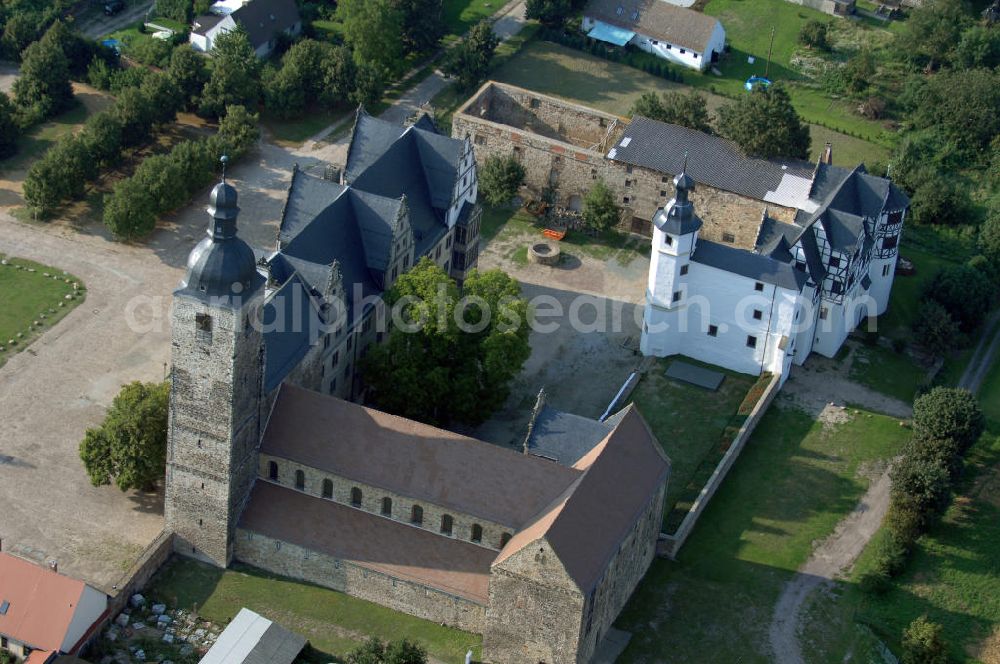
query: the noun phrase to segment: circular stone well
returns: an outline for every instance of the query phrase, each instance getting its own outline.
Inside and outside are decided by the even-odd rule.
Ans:
[[[530,262],[545,265],[555,265],[559,263],[561,250],[557,245],[547,242],[539,242],[530,246],[528,250],[528,258]]]

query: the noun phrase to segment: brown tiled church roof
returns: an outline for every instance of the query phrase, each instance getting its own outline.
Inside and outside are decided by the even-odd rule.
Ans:
[[[523,526],[561,494],[581,474],[578,470],[427,425],[287,384],[282,384],[260,447],[261,453],[285,459],[409,497],[517,529]]]
[[[529,525],[514,536],[494,562],[500,564],[531,543],[543,538],[548,542],[568,573],[584,592],[589,591],[600,579],[609,561],[634,525],[638,516],[657,492],[668,474],[670,464],[648,426],[636,408],[630,405],[625,411],[617,427],[598,445],[574,465],[585,473]]]
[[[240,528],[314,551],[404,580],[408,580],[483,604],[488,602],[490,564],[497,554],[492,550],[416,527],[258,479],[251,494],[251,499],[241,518]]]

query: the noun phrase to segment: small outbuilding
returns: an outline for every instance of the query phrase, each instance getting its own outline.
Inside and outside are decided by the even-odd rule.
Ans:
[[[80,581],[58,573],[54,568],[42,566],[0,551],[0,649],[32,662],[48,662],[51,655],[62,653],[75,653],[107,609],[108,596]]]
[[[288,630],[282,626],[246,608],[242,608],[218,638],[216,642],[201,660],[199,664],[292,664],[307,643],[305,638]]]
[[[701,12],[677,6],[665,0],[591,0],[585,8],[582,26],[589,37],[619,46],[630,44],[642,50],[679,65],[704,71],[721,57],[725,46],[725,31],[718,20]]]

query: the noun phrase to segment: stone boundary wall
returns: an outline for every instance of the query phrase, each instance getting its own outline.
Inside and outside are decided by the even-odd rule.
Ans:
[[[661,535],[658,551],[659,555],[674,559],[693,529],[705,508],[720,486],[742,451],[754,430],[780,389],[781,383],[781,375],[775,373],[764,392],[738,432],[733,442],[718,464],[674,534]]]
[[[310,582],[411,615],[479,634],[483,633],[486,620],[486,606],[470,599],[428,587],[417,582],[399,578],[287,542],[275,539],[244,529],[238,529],[235,546],[235,559],[273,573]]]
[[[70,654],[84,652],[109,623],[124,609],[132,595],[142,590],[156,573],[172,555],[175,535],[172,531],[163,530],[157,536],[140,554],[132,565],[112,587],[108,597],[107,609],[75,646]],[[102,591],[107,592],[108,588],[103,588]]]

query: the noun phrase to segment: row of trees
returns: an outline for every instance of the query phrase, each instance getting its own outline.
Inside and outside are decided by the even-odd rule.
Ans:
[[[69,8],[76,3],[72,0],[5,0],[0,6],[0,55],[3,59],[16,61],[20,59],[24,50],[43,35],[56,20],[60,19]]]
[[[117,162],[123,151],[143,144],[152,134],[154,127],[172,121],[183,102],[178,89],[167,74],[150,74],[144,78],[139,86],[123,90],[110,108],[89,118],[81,133],[64,136],[37,161],[29,169],[24,182],[24,196],[27,203],[37,214],[46,215],[67,200],[82,196],[88,183],[94,181],[103,169]]]
[[[105,197],[103,221],[116,238],[130,240],[146,235],[154,229],[157,217],[187,203],[194,194],[210,182],[218,168],[220,155],[226,155],[233,160],[238,159],[251,149],[259,139],[256,114],[249,113],[244,106],[229,106],[220,122],[218,133],[205,140],[185,141],[177,144],[169,153],[147,157],[138,167],[132,176],[116,183],[112,192]]]
[[[811,142],[809,126],[801,120],[791,103],[788,93],[780,84],[767,87],[757,86],[750,92],[719,108],[715,124],[720,135],[733,141],[748,155],[766,158],[783,156],[808,159]],[[706,98],[696,91],[684,92],[666,92],[659,95],[654,92],[645,92],[633,105],[629,114],[684,126],[708,133],[714,133]]]
[[[356,63],[360,66],[366,63],[393,76],[402,73],[406,67],[407,54],[427,55],[436,49],[447,30],[444,20],[443,0],[338,0],[335,17],[343,24],[344,40],[353,51]]]
[[[489,417],[508,397],[510,380],[516,376],[530,354],[528,304],[521,296],[519,283],[500,270],[471,271],[460,290],[440,266],[425,257],[412,269],[400,277],[385,296],[387,307],[400,307],[399,319],[404,327],[394,327],[387,342],[372,347],[362,364],[363,379],[371,391],[370,398],[376,407],[402,416],[437,425],[456,423],[477,424]]]
[[[914,403],[913,435],[891,473],[892,481],[889,510],[885,519],[885,527],[873,542],[875,554],[873,564],[860,578],[862,588],[871,592],[881,592],[889,588],[892,577],[902,571],[907,557],[917,540],[939,517],[950,502],[952,487],[962,471],[964,455],[985,430],[985,418],[974,396],[964,389],[937,387],[916,399]]]

